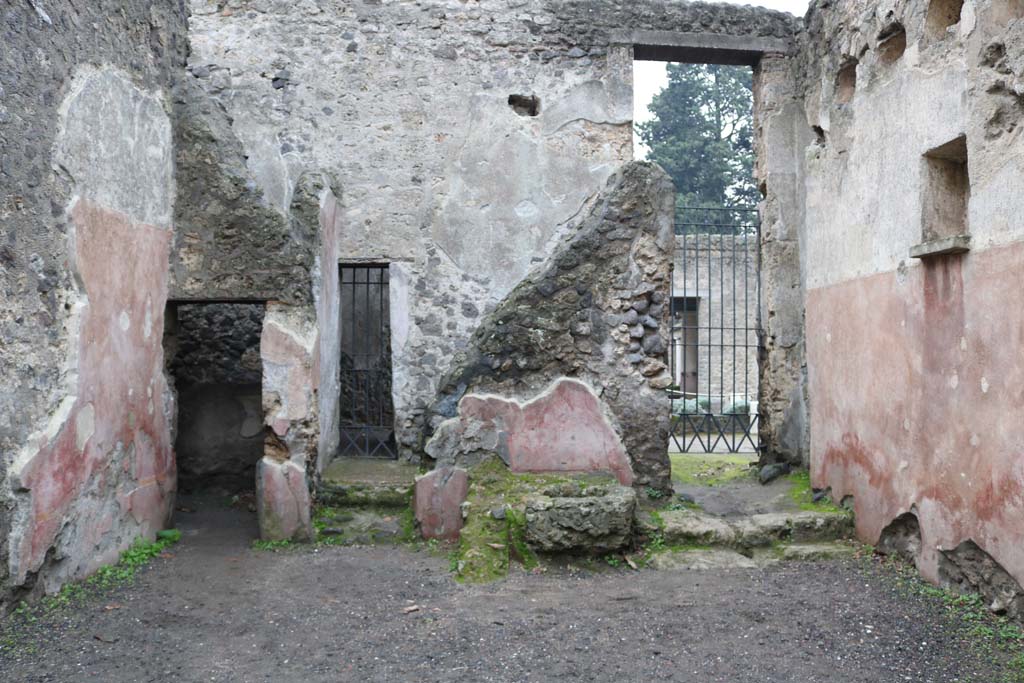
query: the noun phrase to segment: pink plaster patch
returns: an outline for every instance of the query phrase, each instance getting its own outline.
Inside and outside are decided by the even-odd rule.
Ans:
[[[264,388],[276,391],[280,397],[285,419],[292,421],[304,420],[310,413],[313,406],[313,398],[317,385],[317,379],[313,371],[314,360],[311,351],[306,348],[288,332],[280,327],[278,323],[268,319],[264,325],[260,341],[261,358],[265,364],[280,367],[286,369],[286,376],[281,386],[273,386]]]
[[[307,541],[313,538],[310,514],[311,502],[304,469],[289,461],[277,461],[264,457],[258,465],[257,480],[257,510],[261,536],[262,540],[286,540]]]
[[[71,521],[84,530],[113,528],[131,515],[140,527],[139,533],[150,534],[163,527],[168,516],[175,475],[170,431],[160,402],[165,393],[161,334],[167,287],[167,262],[171,235],[168,230],[132,221],[128,216],[83,199],[71,209],[76,235],[76,265],[89,301],[81,316],[78,355],[78,394],[65,422],[58,431],[19,472],[19,486],[30,491],[31,501],[28,521],[21,539],[12,540],[12,564],[15,582],[22,582],[28,573],[37,570],[66,522]],[[68,556],[80,562],[76,573],[84,576],[102,563],[104,553],[116,554],[118,548],[96,548],[102,540],[83,533],[65,540]],[[90,484],[121,503],[121,518],[98,517],[95,506],[75,506],[78,498]],[[123,477],[116,476],[114,456],[121,452]],[[89,433],[76,434],[83,425],[91,427]]]
[[[461,505],[465,501],[468,491],[468,474],[464,469],[453,467],[440,467],[416,479],[414,505],[415,517],[420,526],[422,537],[429,539],[454,540],[458,538],[462,525]]]
[[[1024,273],[1024,244],[972,250],[968,255],[931,258],[901,276],[895,272],[871,275],[808,291],[806,307],[807,347],[811,402],[811,472],[815,487],[832,487],[833,497],[854,496],[858,536],[872,544],[888,523],[913,507],[917,509],[923,540],[919,567],[931,579],[938,578],[938,548],[951,549],[969,538],[983,548],[1019,581],[1024,582],[1024,534],[1020,523],[1024,510],[1024,431],[1007,410],[1024,404],[1024,313],[1009,282],[1018,282]]]
[[[507,448],[508,463],[513,472],[586,472],[605,471],[613,473],[623,485],[630,486],[634,477],[630,462],[621,441],[602,411],[600,400],[587,385],[577,380],[563,378],[556,381],[545,393],[523,404],[497,396],[485,395],[466,395],[458,405],[463,426],[472,421],[482,422],[499,432],[499,448]]]

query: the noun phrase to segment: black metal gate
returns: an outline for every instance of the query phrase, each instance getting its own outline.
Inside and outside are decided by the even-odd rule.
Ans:
[[[340,366],[340,432],[339,455],[397,458],[397,446],[395,441],[392,393],[392,361],[390,331],[389,286],[388,265],[344,265],[340,270],[341,355]]]
[[[671,412],[670,452],[757,452],[757,398],[760,333],[760,280],[759,219],[756,207],[693,208],[685,207],[676,209],[676,251],[672,278],[670,364],[675,384],[670,388]]]

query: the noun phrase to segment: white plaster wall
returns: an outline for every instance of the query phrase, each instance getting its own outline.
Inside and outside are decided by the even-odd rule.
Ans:
[[[987,124],[1000,95],[985,95],[998,80],[1011,92],[1022,90],[1018,78],[978,64],[986,47],[1005,25],[977,21],[978,6],[984,18],[995,11],[994,3],[973,3],[967,0],[960,23],[941,41],[925,37],[923,25],[926,3],[913,3],[903,11],[909,44],[902,58],[890,66],[881,63],[874,51],[873,30],[882,24],[877,15],[849,40],[848,50],[856,52],[867,46],[857,70],[857,89],[851,103],[840,106],[833,101],[835,71],[820,63],[817,91],[808,98],[808,125],[820,125],[826,132],[826,144],[810,143],[806,149],[807,246],[805,268],[808,288],[818,288],[868,275],[920,265],[909,257],[910,247],[921,242],[921,204],[923,191],[923,154],[965,133],[967,137],[971,194],[968,210],[968,227],[975,250],[1024,239],[1024,227],[1012,217],[1020,214],[1019,180],[1024,169],[1020,126],[1010,133],[993,137]],[[847,15],[871,11],[864,2],[843,6]],[[1020,36],[1023,28],[1010,23],[1010,36]]]

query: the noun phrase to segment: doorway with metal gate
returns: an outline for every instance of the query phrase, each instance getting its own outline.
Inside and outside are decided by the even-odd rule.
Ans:
[[[670,366],[674,381],[670,394],[671,402],[670,451],[685,453],[754,453],[758,451],[757,409],[760,313],[759,266],[759,219],[756,207],[680,207],[676,211],[676,247],[672,284],[671,311]]]
[[[392,361],[389,286],[389,268],[387,264],[353,264],[340,266],[340,385],[339,456],[397,458],[398,452],[395,438],[392,390]]]

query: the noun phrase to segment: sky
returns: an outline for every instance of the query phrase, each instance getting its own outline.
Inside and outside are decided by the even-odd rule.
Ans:
[[[642,122],[651,119],[648,107],[653,97],[663,89],[667,83],[666,62],[657,62],[636,61],[634,65],[634,122]],[[730,4],[750,4],[787,12],[802,17],[805,13],[809,4],[807,0],[762,0],[758,2],[743,2],[739,0],[720,0]],[[635,157],[639,159],[646,158],[648,150],[634,134]]]

